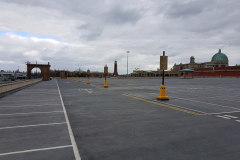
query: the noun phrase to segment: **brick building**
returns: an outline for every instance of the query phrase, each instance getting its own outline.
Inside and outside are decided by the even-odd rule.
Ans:
[[[229,66],[229,61],[227,56],[223,53],[221,53],[221,49],[219,49],[218,53],[214,54],[210,62],[198,63],[195,62],[195,60],[194,56],[190,56],[190,63],[183,64],[181,63],[177,65],[176,62],[173,67],[170,71],[166,71],[164,72],[166,77],[240,77],[240,66]],[[131,73],[131,77],[161,77],[162,75],[162,71],[158,69],[155,71],[133,70],[133,73]],[[191,72],[187,72],[187,70],[191,70]]]
[[[178,71],[186,69],[194,70],[195,71],[191,73],[187,73],[187,72],[185,73],[190,75],[188,76],[199,77],[239,77],[240,75],[240,66],[229,66],[229,61],[227,56],[223,53],[221,53],[221,49],[219,49],[219,52],[214,55],[213,56],[210,62],[198,63],[195,62],[195,59],[192,55],[190,58],[190,63],[183,64],[181,63],[178,65],[175,64],[173,67],[173,71]],[[178,73],[180,77],[183,73]]]
[[[194,56],[191,56],[190,59],[190,63],[183,64],[181,63],[177,65],[176,62],[173,67],[173,71],[178,71],[184,69],[194,69],[192,70],[199,68],[205,68],[222,67],[228,67],[229,61],[227,56],[223,53],[221,53],[221,49],[219,49],[219,52],[215,54],[212,58],[210,62],[196,63],[195,60]]]

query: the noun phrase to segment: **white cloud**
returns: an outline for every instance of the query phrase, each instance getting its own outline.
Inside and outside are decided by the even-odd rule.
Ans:
[[[35,37],[33,37],[29,38],[35,42],[44,41],[49,42],[55,44],[59,44],[60,42],[53,39],[43,39]]]
[[[3,64],[13,64],[15,62],[11,61],[1,61],[0,59],[0,63]]]
[[[24,65],[26,61],[35,62],[46,64],[48,62],[57,69],[65,69],[74,70],[79,67],[84,70],[97,70],[102,71],[105,64],[108,64],[110,73],[112,72],[115,58],[118,62],[118,73],[126,73],[126,51],[130,50],[129,59],[129,74],[135,68],[140,67],[144,70],[156,70],[159,66],[159,57],[164,49],[169,57],[169,69],[176,63],[188,63],[191,55],[195,56],[197,62],[204,62],[209,61],[219,48],[229,57],[230,65],[234,65],[240,61],[239,51],[240,49],[240,21],[238,20],[240,16],[240,4],[237,0],[219,1],[215,0],[211,1],[203,0],[185,0],[184,3],[180,0],[164,0],[158,1],[140,0],[123,1],[119,0],[109,1],[95,1],[94,5],[89,1],[84,1],[72,0],[70,4],[63,0],[35,1],[0,0],[0,56],[2,61],[7,62],[14,62],[18,65]],[[2,65],[4,70],[11,69],[16,69],[15,65]],[[22,32],[40,36],[28,36],[13,34],[17,32]],[[6,34],[1,34],[1,31],[10,31]]]
[[[28,56],[32,57],[33,56],[37,56],[39,52],[36,50],[31,50],[33,51],[25,52],[23,54],[24,56]]]

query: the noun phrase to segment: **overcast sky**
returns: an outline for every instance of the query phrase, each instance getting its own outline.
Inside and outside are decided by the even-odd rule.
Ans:
[[[38,63],[46,64],[49,61],[53,69],[66,69],[73,71],[80,67],[82,70],[101,71],[106,63],[109,67],[109,71],[113,73],[113,66],[115,59],[118,61],[118,70],[119,74],[126,74],[127,70],[127,51],[130,51],[128,60],[129,62],[129,73],[140,66],[140,70],[157,70],[159,67],[159,56],[165,51],[169,61],[168,70],[176,63],[189,63],[191,55],[195,56],[195,62],[208,62],[219,49],[228,56],[230,65],[240,64],[240,0],[143,0],[45,0],[0,0],[0,69],[14,69],[26,70],[25,62]]]

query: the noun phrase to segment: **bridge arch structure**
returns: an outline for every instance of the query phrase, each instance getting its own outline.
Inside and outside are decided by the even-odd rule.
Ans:
[[[41,80],[46,81],[50,79],[50,68],[51,66],[48,61],[48,64],[32,64],[28,63],[26,64],[27,66],[27,79],[31,79],[31,70],[34,68],[39,68],[41,71],[41,77],[43,77],[43,79]]]

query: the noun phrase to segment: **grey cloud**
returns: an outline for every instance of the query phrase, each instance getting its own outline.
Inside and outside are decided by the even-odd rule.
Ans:
[[[104,17],[106,22],[113,24],[118,24],[118,25],[126,23],[131,23],[135,24],[138,20],[140,20],[142,16],[141,17],[140,10],[134,9],[126,9],[123,7],[119,5],[118,5],[114,7],[109,11],[107,12],[103,15]]]
[[[83,33],[79,38],[80,40],[93,41],[98,39],[101,35],[103,31],[103,29],[100,23],[100,25],[93,25],[89,23],[85,23],[87,24],[84,24],[77,28],[79,30],[84,31],[84,35]],[[79,34],[79,31],[78,32]]]
[[[187,3],[177,2],[173,2],[166,10],[165,14],[167,17],[174,18],[180,18],[192,16],[199,14],[203,11],[204,7],[208,5],[207,4],[205,0],[201,0],[203,1],[194,1]]]
[[[96,40],[101,36],[102,32],[102,30],[100,29],[96,30],[93,30],[89,32],[91,33],[85,34],[84,33],[81,37],[80,35],[80,39],[84,39],[88,41],[92,41]]]
[[[116,61],[120,61],[124,58],[126,58],[126,54],[120,53],[116,53],[118,54],[113,54],[111,55],[107,58],[104,60],[111,62],[112,60],[112,64],[116,59]]]
[[[88,24],[84,24],[77,28],[78,29],[82,29],[86,30],[91,28],[91,24],[87,23]]]
[[[49,1],[41,0],[20,0],[22,1],[16,0],[10,0],[12,1],[6,0],[0,0],[0,1],[19,5],[24,6],[38,7],[45,8],[51,10],[55,10],[64,14],[62,16],[72,15],[71,16],[77,17],[81,14],[89,16],[90,15],[96,15],[97,12],[96,7],[96,5],[97,7],[100,11],[102,7],[100,7],[105,5],[105,2],[103,1],[98,1],[80,0],[82,1],[76,0],[67,1],[65,0],[47,0]]]
[[[156,49],[163,49],[168,47],[170,45],[163,45],[161,46],[160,46]]]

